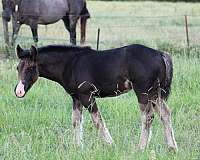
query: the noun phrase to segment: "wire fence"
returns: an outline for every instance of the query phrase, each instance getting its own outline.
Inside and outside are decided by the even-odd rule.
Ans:
[[[98,28],[100,28],[99,45],[99,49],[111,48],[138,42],[139,43],[144,43],[152,45],[156,45],[158,43],[164,43],[175,44],[178,46],[194,46],[200,44],[200,15],[186,15],[152,16],[128,16],[124,15],[108,16],[100,16],[96,15],[91,17],[88,22],[87,27],[86,40],[86,44],[96,48],[97,40],[97,34]],[[39,25],[39,45],[56,44],[69,44],[69,35],[61,21],[57,23],[53,24],[46,27]],[[33,42],[31,32],[29,26],[23,25],[20,30],[18,38],[16,43],[21,43],[24,45],[28,45]],[[4,44],[3,29],[0,25],[0,42],[3,49]],[[80,25],[78,22],[77,29],[77,40],[79,45],[80,33],[79,29]],[[9,32],[10,38],[12,33],[12,27],[10,22],[9,27]]]

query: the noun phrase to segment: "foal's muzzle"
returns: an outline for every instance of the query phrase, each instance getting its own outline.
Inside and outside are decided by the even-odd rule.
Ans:
[[[16,86],[14,91],[16,96],[19,98],[23,98],[25,96],[27,88],[26,90],[26,88],[24,82],[23,84],[21,80]]]

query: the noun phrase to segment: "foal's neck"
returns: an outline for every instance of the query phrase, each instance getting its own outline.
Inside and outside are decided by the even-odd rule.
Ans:
[[[53,81],[57,82],[62,85],[63,73],[66,72],[67,69],[70,68],[70,65],[73,60],[74,56],[75,56],[74,54],[66,53],[45,53],[39,52],[38,55],[38,62],[39,76],[42,77],[46,78]]]

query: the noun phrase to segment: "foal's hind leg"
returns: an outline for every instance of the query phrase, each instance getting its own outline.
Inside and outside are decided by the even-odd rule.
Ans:
[[[153,103],[149,102],[146,104],[139,104],[140,106],[141,113],[142,129],[140,138],[139,147],[142,150],[144,150],[148,144],[150,140],[151,132],[151,127],[154,116],[153,113],[153,109],[152,104]]]
[[[167,105],[163,99],[161,99],[157,101],[155,111],[156,109],[156,111],[159,115],[164,126],[164,131],[167,144],[168,145],[170,149],[174,150],[175,152],[178,151],[177,144],[175,139],[173,130],[171,120],[171,114],[169,109]]]
[[[83,132],[83,125],[82,127],[83,123],[82,108],[82,107],[81,103],[75,98],[73,98],[73,105],[72,118],[72,122],[74,129],[74,138],[75,144],[79,145],[77,146],[82,146]]]

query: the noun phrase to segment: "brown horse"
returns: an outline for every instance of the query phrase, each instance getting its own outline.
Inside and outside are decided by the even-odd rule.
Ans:
[[[16,39],[20,28],[22,24],[26,24],[26,25],[30,26],[32,33],[34,42],[37,43],[38,41],[38,24],[42,25],[46,25],[54,23],[62,19],[64,23],[66,28],[70,34],[70,42],[75,45],[76,43],[76,25],[79,17],[81,21],[81,44],[85,43],[85,38],[86,22],[90,15],[88,10],[86,6],[86,1],[84,0],[29,0],[2,0],[3,11],[2,13],[4,32],[5,43],[9,45],[8,23],[12,17],[13,32],[11,44],[14,45]]]
[[[99,130],[101,136],[107,143],[111,144],[113,141],[100,113],[96,104],[95,97],[101,97],[116,96],[132,90],[134,90],[138,99],[141,112],[142,125],[142,129],[139,146],[143,150],[147,145],[150,139],[150,129],[154,116],[154,112],[158,113],[163,123],[166,140],[169,147],[174,150],[177,150],[177,145],[175,140],[170,117],[171,115],[169,110],[165,102],[169,96],[172,77],[172,61],[169,55],[165,53],[140,45],[131,45],[120,48],[102,51],[97,51],[87,47],[63,46],[50,46],[42,47],[37,49],[32,46],[30,50],[23,50],[19,45],[17,48],[17,55],[20,60],[17,68],[19,77],[19,82],[16,87],[15,92],[16,96],[20,98],[24,97],[33,84],[37,81],[38,77],[43,77],[54,81],[60,84],[73,99],[73,111],[72,115],[73,119],[73,124],[75,131],[75,137],[76,143],[80,144],[82,137],[79,132],[82,127],[82,106],[86,107],[90,113],[93,121],[95,125]]]

